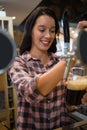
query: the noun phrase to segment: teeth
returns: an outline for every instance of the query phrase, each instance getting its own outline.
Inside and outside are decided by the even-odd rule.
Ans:
[[[44,44],[48,44],[50,42],[43,42]]]
[[[42,41],[42,43],[46,44],[50,43],[47,41]]]

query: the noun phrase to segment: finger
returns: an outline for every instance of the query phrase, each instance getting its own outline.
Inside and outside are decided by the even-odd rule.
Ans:
[[[86,31],[87,31],[87,28],[83,29]]]
[[[80,21],[77,26],[77,28],[82,29],[87,28],[87,21],[85,19],[84,21]]]

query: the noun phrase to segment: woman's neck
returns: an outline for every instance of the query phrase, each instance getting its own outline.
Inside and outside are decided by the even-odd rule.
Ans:
[[[41,60],[41,62],[45,65],[47,65],[48,61],[49,63],[50,57],[50,56],[48,52],[40,52],[42,53],[38,52],[36,53],[35,51],[35,53],[31,51],[29,52],[31,56],[40,60]]]

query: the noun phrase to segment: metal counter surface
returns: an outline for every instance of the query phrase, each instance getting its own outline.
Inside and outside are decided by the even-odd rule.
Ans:
[[[72,124],[70,125],[64,126],[60,128],[54,129],[55,130],[80,130],[80,128],[79,127],[87,125],[87,120],[83,120],[85,121],[80,121]],[[82,129],[85,130],[87,129],[87,128],[86,126],[86,129]]]

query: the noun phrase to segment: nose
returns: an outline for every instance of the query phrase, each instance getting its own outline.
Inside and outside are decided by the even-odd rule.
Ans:
[[[48,38],[52,36],[51,35],[50,31],[46,31],[45,36],[46,37]]]

